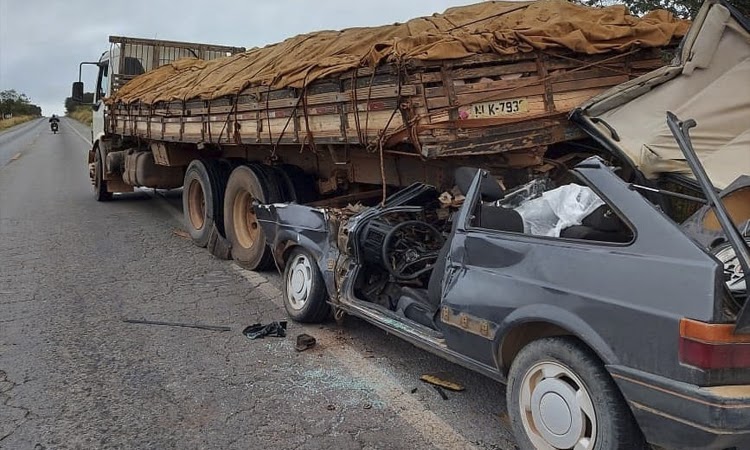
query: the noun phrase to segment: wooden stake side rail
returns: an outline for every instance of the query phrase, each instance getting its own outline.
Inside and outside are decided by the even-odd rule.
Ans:
[[[382,143],[385,149],[429,159],[447,157],[497,154],[525,150],[540,156],[539,149],[555,143],[583,137],[565,118],[566,114],[581,103],[613,86],[665,65],[669,49],[640,49],[620,54],[610,53],[592,56],[540,51],[506,56],[480,55],[453,61],[412,62],[407,65],[386,64],[375,69],[364,68],[314,82],[303,88],[270,89],[262,86],[249,88],[239,94],[209,101],[195,100],[109,106],[108,131],[118,134],[161,141],[229,145],[349,145],[376,148]]]

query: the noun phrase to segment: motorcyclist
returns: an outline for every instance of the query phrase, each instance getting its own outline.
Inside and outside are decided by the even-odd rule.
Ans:
[[[50,118],[49,120],[51,132],[56,133],[58,129],[60,120],[56,114],[53,114]]]

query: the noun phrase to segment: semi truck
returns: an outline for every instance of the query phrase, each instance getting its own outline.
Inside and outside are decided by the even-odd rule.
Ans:
[[[449,190],[455,166],[475,166],[489,171],[507,187],[520,185],[537,176],[576,163],[599,151],[582,130],[566,118],[571,110],[606,90],[665,65],[689,24],[661,10],[637,19],[623,7],[591,8],[556,0],[534,2],[483,2],[392,25],[303,34],[259,49],[111,36],[109,49],[94,64],[98,67],[91,146],[87,157],[96,201],[105,201],[138,187],[161,189],[182,188],[184,223],[193,241],[250,269],[264,268],[273,262],[252,203],[289,202],[335,206],[378,203],[393,191],[418,181]],[[73,99],[82,98],[84,89],[80,80],[73,85]]]

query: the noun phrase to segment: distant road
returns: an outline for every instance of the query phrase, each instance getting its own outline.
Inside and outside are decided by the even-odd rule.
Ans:
[[[39,118],[24,123],[0,132],[0,167],[4,166],[16,155],[22,152],[29,147],[39,135],[45,131],[51,133],[48,128],[43,127],[47,122],[47,118]]]

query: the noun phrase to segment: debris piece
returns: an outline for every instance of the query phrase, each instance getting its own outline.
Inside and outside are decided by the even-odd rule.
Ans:
[[[430,384],[434,385],[453,391],[462,391],[465,389],[464,386],[454,381],[447,379],[444,374],[424,374],[419,379]]]
[[[372,404],[370,403],[365,403],[363,406],[364,409],[368,410],[372,408]]]
[[[284,337],[286,336],[287,321],[275,321],[265,325],[258,323],[248,326],[243,330],[243,334],[250,339],[256,339],[263,338],[267,336]]]
[[[306,350],[316,345],[316,338],[304,333],[297,336],[297,339],[295,349],[296,351],[301,352]]]
[[[231,260],[231,243],[228,239],[224,238],[218,230],[215,223],[210,230],[207,248],[212,255],[221,260]]]
[[[327,405],[327,409],[330,411],[332,411],[336,409],[336,406],[332,404],[328,404],[330,405]]]
[[[231,331],[231,327],[198,324],[176,323],[172,322],[152,321],[148,320],[130,319],[123,319],[123,322],[136,324],[159,325],[190,328],[203,329],[207,330],[224,332],[225,331]]]
[[[418,390],[419,389],[415,387],[413,388],[412,388],[410,392],[412,393],[410,394],[415,394]]]
[[[448,400],[449,398],[444,391],[440,386],[434,385],[433,387],[438,393],[442,398],[444,400]]]
[[[462,194],[458,193],[449,192],[445,191],[439,196],[439,200],[441,204],[441,208],[449,208],[458,209],[464,203],[465,198]]]
[[[175,235],[186,239],[190,239],[191,237],[189,233],[181,229],[173,229],[172,232]]]

